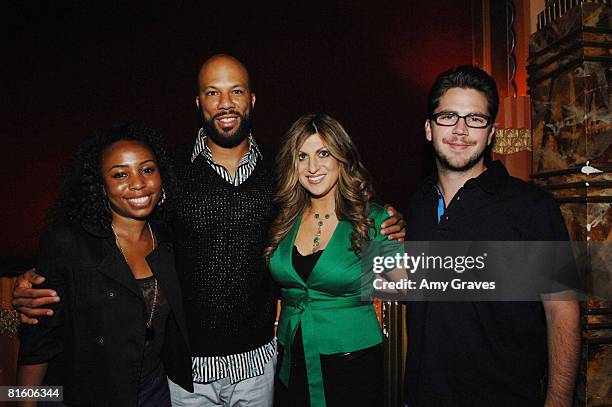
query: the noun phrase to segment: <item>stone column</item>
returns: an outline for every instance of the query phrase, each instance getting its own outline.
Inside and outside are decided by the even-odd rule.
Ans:
[[[536,182],[551,192],[559,202],[572,240],[587,241],[591,262],[587,270],[586,280],[592,294],[582,307],[582,359],[575,406],[612,406],[612,276],[612,251],[608,248],[612,239],[612,124],[610,85],[612,81],[612,8],[609,1],[590,1],[560,0],[551,2],[538,19],[539,30],[531,36],[528,81],[532,103],[533,164],[533,177]]]

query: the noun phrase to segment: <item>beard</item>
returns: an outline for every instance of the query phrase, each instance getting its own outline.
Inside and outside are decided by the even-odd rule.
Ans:
[[[206,136],[210,137],[213,142],[219,146],[225,148],[232,148],[237,146],[246,138],[250,135],[251,129],[251,111],[249,109],[244,116],[233,110],[216,114],[211,120],[207,120],[201,111],[202,125]],[[214,123],[215,119],[226,114],[232,114],[240,117],[240,124],[234,135],[227,135],[226,133],[222,133],[218,131]]]
[[[437,163],[441,166],[441,168],[449,171],[458,172],[465,172],[471,169],[480,162],[484,158],[486,150],[486,144],[480,151],[476,151],[472,156],[462,163],[455,164],[451,162],[448,156],[447,156],[433,143],[434,151]]]

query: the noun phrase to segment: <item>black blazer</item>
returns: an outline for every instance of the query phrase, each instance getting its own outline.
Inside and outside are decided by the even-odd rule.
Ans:
[[[64,401],[68,404],[110,406],[136,406],[140,372],[145,341],[146,308],[142,294],[128,266],[116,245],[112,232],[89,226],[64,223],[51,225],[42,235],[37,272],[46,277],[44,287],[56,290],[62,301],[51,306],[55,316],[40,318],[39,324],[31,326],[22,325],[19,365],[50,362],[45,383],[64,385]],[[176,275],[172,241],[166,229],[158,225],[152,225],[159,246],[146,258],[167,299],[172,311],[168,319],[161,357],[166,372],[173,381],[189,391],[193,391],[190,354],[180,286]]]

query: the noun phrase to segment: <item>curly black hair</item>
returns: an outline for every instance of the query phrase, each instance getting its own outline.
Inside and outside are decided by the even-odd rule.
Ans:
[[[104,193],[104,183],[100,170],[102,153],[110,145],[118,141],[131,140],[143,142],[151,149],[155,156],[162,180],[162,184],[166,194],[166,202],[162,205],[157,205],[150,217],[155,220],[167,221],[170,213],[170,200],[176,196],[176,178],[165,140],[158,131],[138,124],[130,123],[118,123],[107,129],[99,131],[81,143],[72,159],[65,169],[61,182],[60,191],[57,199],[50,209],[48,217],[49,222],[68,221],[79,224],[87,224],[109,230],[111,225],[111,216],[106,203],[107,198]]]

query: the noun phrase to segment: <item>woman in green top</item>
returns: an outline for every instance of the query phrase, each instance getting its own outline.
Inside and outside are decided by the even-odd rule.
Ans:
[[[384,208],[369,201],[373,194],[368,174],[350,137],[336,120],[326,115],[305,115],[295,122],[286,135],[278,158],[279,190],[276,200],[279,206],[279,214],[271,230],[271,246],[267,252],[272,275],[281,288],[281,313],[277,333],[279,348],[275,406],[375,406],[383,403],[382,385],[383,369],[382,338],[373,303],[361,300],[362,278],[360,255],[363,242],[386,239],[379,231],[381,224],[388,216]]]

